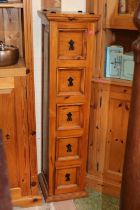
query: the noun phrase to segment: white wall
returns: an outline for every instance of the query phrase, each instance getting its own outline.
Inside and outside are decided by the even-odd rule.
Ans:
[[[75,12],[81,10],[84,12],[86,11],[86,0],[61,0],[61,10],[64,11],[71,11]]]
[[[33,35],[34,53],[34,71],[35,89],[35,102],[36,116],[36,120],[37,138],[37,149],[38,167],[38,173],[40,173],[41,169],[41,20],[39,17],[36,11],[41,9],[41,0],[34,0],[32,1],[33,17]]]

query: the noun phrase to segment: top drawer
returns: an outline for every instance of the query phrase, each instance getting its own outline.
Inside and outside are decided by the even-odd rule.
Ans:
[[[63,60],[63,59],[68,60],[82,60],[86,59],[87,55],[87,29],[75,29],[70,28],[72,29],[58,29],[58,59]]]

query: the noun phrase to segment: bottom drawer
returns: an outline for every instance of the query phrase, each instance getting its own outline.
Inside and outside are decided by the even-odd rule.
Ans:
[[[67,168],[64,169],[62,168],[60,169],[56,169],[56,175],[55,190],[55,194],[60,194],[73,192],[78,191],[80,187],[79,185],[80,171],[80,167],[71,167]]]

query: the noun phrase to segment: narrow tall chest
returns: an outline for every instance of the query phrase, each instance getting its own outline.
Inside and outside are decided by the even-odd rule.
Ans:
[[[40,176],[40,182],[43,193],[47,201],[52,201],[61,200],[84,196],[86,195],[85,189],[86,163],[87,158],[88,136],[89,118],[91,86],[91,80],[94,63],[94,59],[96,42],[95,30],[98,17],[92,14],[66,14],[51,12],[38,12],[42,19],[42,172]]]

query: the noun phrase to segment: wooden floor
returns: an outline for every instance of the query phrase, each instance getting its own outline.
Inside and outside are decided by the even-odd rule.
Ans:
[[[15,207],[14,210],[76,210],[76,208],[74,202],[71,200],[67,201],[65,201],[53,203],[46,204],[42,204],[42,206],[37,207],[23,208]]]

